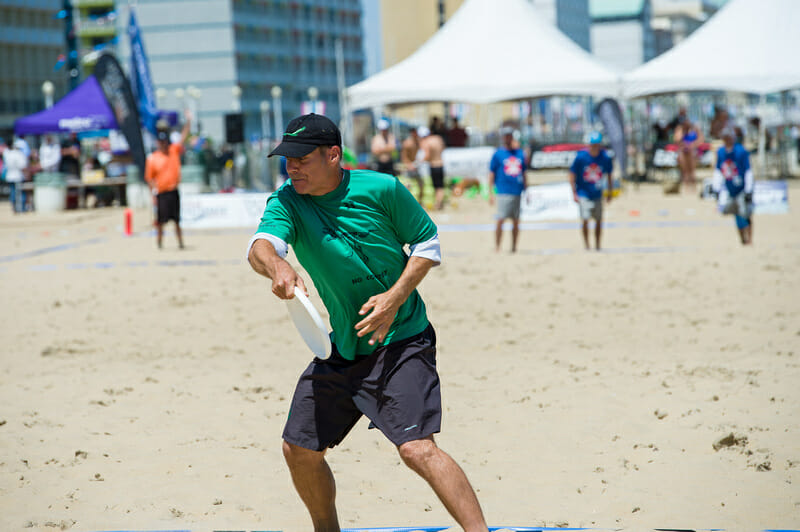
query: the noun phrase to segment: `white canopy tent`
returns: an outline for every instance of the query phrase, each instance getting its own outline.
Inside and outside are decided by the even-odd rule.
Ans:
[[[762,94],[778,92],[800,87],[800,63],[794,55],[800,48],[800,0],[732,0],[684,41],[662,55],[624,75],[623,80],[625,96],[633,98],[655,94],[685,91],[718,90]]]
[[[357,109],[377,106],[446,101],[469,103],[488,103],[554,95],[581,95],[618,96],[620,76],[604,66],[553,26],[544,21],[527,0],[467,0],[445,25],[413,54],[399,63],[347,89],[350,109]]]

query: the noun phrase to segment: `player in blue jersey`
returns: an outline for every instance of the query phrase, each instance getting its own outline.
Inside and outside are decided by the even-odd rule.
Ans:
[[[495,191],[497,207],[496,222],[496,251],[500,251],[502,232],[502,225],[505,219],[510,219],[512,223],[512,242],[511,251],[516,253],[519,230],[519,225],[521,202],[521,197],[526,187],[525,168],[525,157],[523,151],[515,142],[513,128],[505,127],[500,130],[503,138],[503,145],[497,149],[490,162],[489,187],[489,198],[490,204],[495,204]]]
[[[613,163],[611,159],[602,147],[603,138],[601,133],[594,132],[590,135],[589,144],[589,149],[579,151],[570,168],[570,180],[572,188],[574,201],[579,204],[580,213],[584,243],[587,250],[591,248],[589,240],[589,219],[593,218],[595,222],[595,246],[598,251],[601,245],[603,202],[603,176],[606,176],[608,193],[606,198],[609,203],[612,198],[612,179]]]
[[[754,181],[753,174],[750,164],[749,153],[742,145],[737,142],[734,128],[728,124],[721,133],[724,144],[717,152],[717,161],[712,182],[712,188],[721,200],[723,214],[734,214],[742,245],[752,244],[752,222]]]

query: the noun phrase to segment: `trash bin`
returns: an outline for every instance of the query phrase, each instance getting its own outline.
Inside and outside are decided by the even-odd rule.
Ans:
[[[148,185],[142,179],[139,174],[139,168],[135,165],[128,165],[126,169],[126,194],[127,206],[133,208],[146,208],[153,205],[152,195]]]
[[[66,175],[58,172],[40,172],[34,176],[34,207],[36,211],[41,213],[52,212],[58,212],[64,210],[66,205]]]
[[[204,185],[204,169],[202,165],[196,164],[188,164],[181,167],[181,180],[179,184],[179,191],[181,195],[199,194],[203,191]]]

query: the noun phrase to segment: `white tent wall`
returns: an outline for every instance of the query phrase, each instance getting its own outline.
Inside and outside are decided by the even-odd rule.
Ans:
[[[758,144],[759,173],[764,177],[767,173],[764,125],[770,110],[766,105],[766,95],[783,92],[800,87],[800,61],[794,60],[793,55],[800,47],[800,31],[796,28],[800,18],[800,0],[731,0],[706,23],[674,48],[645,64],[625,74],[622,79],[625,97],[632,98],[686,91],[725,91],[757,95],[761,98],[755,114],[761,117]]]
[[[553,26],[543,20],[526,0],[466,0],[462,6],[442,28],[412,55],[399,63],[349,88],[348,93],[352,110],[379,105],[396,105],[429,102],[443,102],[484,103],[526,99],[554,95],[579,95],[616,96],[619,91],[619,75],[601,64]]]
[[[800,87],[800,62],[792,57],[800,47],[800,32],[797,27],[800,17],[800,0],[732,0],[706,23],[685,40],[667,52],[623,76],[624,93],[630,98],[668,92],[716,90],[763,94],[779,92]]]

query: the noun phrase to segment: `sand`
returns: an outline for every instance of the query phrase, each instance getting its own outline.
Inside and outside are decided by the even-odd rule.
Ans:
[[[689,195],[666,197],[656,185],[628,188],[608,209],[604,253],[584,252],[576,224],[526,224],[517,254],[493,253],[492,209],[478,198],[461,200],[433,216],[440,227],[445,261],[420,286],[439,337],[439,368],[443,386],[444,428],[436,441],[461,464],[474,485],[490,525],[591,527],[636,530],[659,528],[717,528],[751,530],[800,527],[800,276],[800,210],[755,218],[755,246],[742,248],[730,218],[719,217],[711,203]],[[279,448],[281,431],[296,379],[310,357],[290,322],[286,308],[244,261],[244,247],[253,229],[186,231],[187,250],[179,251],[171,230],[159,252],[149,229],[149,211],[135,211],[135,236],[122,234],[122,208],[17,216],[0,208],[0,282],[3,349],[0,368],[0,530],[267,530],[310,531],[306,512],[294,491]],[[363,420],[328,458],[336,475],[342,527],[456,525],[425,483],[402,465],[393,446]],[[790,183],[790,201],[800,193],[800,183]]]

